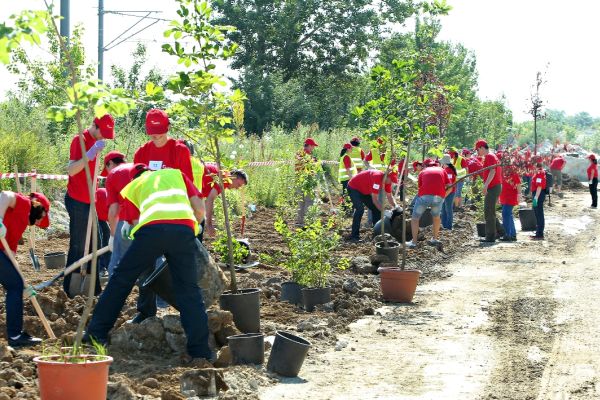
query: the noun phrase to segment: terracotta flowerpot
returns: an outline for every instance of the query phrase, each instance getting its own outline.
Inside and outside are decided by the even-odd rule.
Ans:
[[[51,355],[33,358],[37,365],[40,394],[41,400],[62,400],[73,399],[106,400],[109,367],[113,360],[111,356],[85,355],[74,356],[66,355]]]
[[[422,272],[419,270],[402,270],[399,268],[380,268],[378,270],[380,277],[380,283],[383,297],[387,301],[406,303],[412,302],[419,278]]]

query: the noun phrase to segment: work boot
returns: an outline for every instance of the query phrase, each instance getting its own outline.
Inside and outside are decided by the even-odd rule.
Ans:
[[[96,344],[103,346],[105,349],[108,345],[108,340],[106,339],[102,339],[95,337],[91,336],[88,332],[84,332],[82,339],[82,343],[84,344],[88,344],[92,346]]]
[[[143,315],[142,313],[138,313],[130,320],[126,321],[126,323],[135,324],[139,324],[146,319],[150,317]]]
[[[30,336],[27,332],[23,332],[15,338],[11,337],[8,338],[8,343],[10,347],[16,348],[32,346],[38,345],[42,343],[42,339],[35,337]]]
[[[361,237],[348,236],[344,238],[345,241],[349,243],[359,243],[363,241],[359,238]]]

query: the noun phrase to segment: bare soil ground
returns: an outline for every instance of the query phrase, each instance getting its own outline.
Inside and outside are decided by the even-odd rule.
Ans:
[[[594,320],[598,249],[595,212],[586,208],[588,196],[578,193],[569,193],[547,210],[547,242],[529,242],[525,234],[519,234],[519,242],[481,248],[474,235],[474,221],[469,212],[455,215],[460,228],[443,234],[445,253],[424,245],[410,253],[410,265],[424,271],[413,305],[384,305],[380,296],[378,278],[372,274],[358,274],[351,270],[337,271],[332,278],[333,302],[330,307],[311,313],[278,300],[280,285],[289,276],[279,266],[262,264],[238,275],[241,287],[261,287],[261,327],[266,335],[273,335],[276,330],[286,330],[307,338],[313,345],[298,379],[285,379],[267,372],[264,367],[228,367],[221,369],[229,389],[218,396],[226,399],[287,398],[344,399],[348,398],[433,399],[447,398],[504,399],[554,398],[555,393],[569,387],[569,398],[593,398],[596,394],[596,367],[600,359],[592,349],[598,347]],[[190,368],[180,366],[178,353],[169,349],[133,351],[112,345],[108,352],[116,359],[111,368],[109,399],[182,399],[178,378]],[[30,360],[43,349],[12,352],[0,349],[0,368],[7,373],[0,375],[0,398],[38,398],[35,366]],[[44,290],[40,297],[58,337],[67,342],[72,337],[84,299],[66,300],[58,287]],[[246,231],[254,252],[285,257],[285,246],[272,227],[274,216],[273,210],[261,209],[247,222]],[[32,272],[26,246],[21,246],[18,258],[28,281],[34,284],[49,278],[58,271]],[[349,257],[373,255],[373,244],[342,244],[335,255]],[[38,240],[37,255],[67,249],[68,239]],[[29,305],[26,309],[26,327],[33,333],[46,336]],[[118,326],[135,313],[136,289],[125,306]],[[362,291],[344,290],[352,280]],[[223,331],[215,333],[217,349],[222,343]],[[4,308],[0,304],[0,326],[5,325]],[[176,314],[175,309],[165,309],[159,315]],[[578,363],[569,362],[574,353]]]

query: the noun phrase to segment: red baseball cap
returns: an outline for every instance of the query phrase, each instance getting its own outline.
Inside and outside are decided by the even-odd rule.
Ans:
[[[472,153],[468,148],[467,150],[466,148],[462,150],[462,155],[467,156],[465,155],[470,155]]]
[[[352,149],[352,145],[349,143],[345,143],[343,146],[344,149],[350,150]]]
[[[103,138],[108,139],[114,139],[114,127],[115,123],[113,118],[110,114],[106,114],[100,118],[96,117],[94,120],[94,124],[98,127]]]
[[[104,177],[108,176],[108,170],[107,172],[106,166],[108,162],[118,158],[120,158],[124,159],[125,155],[118,151],[114,150],[106,154],[103,161],[104,167],[100,175]]]
[[[596,160],[596,156],[593,154],[591,154],[586,157],[591,160]]]
[[[304,145],[309,145],[313,146],[318,147],[318,145],[314,140],[313,138],[308,138],[304,141]]]
[[[488,145],[486,141],[482,139],[479,139],[475,144],[475,148],[476,150],[480,148],[480,147],[484,147]]]
[[[41,228],[45,229],[49,227],[49,219],[50,203],[48,199],[42,194],[37,192],[33,192],[35,193],[32,193],[32,198],[35,199],[40,202],[40,203],[46,212],[46,215],[43,217],[38,226]]]
[[[396,183],[397,184],[399,180],[398,177],[398,172],[396,171],[397,172],[392,172],[388,174],[388,176],[390,179],[392,183]]]
[[[146,131],[148,135],[159,134],[164,134],[168,132],[169,126],[169,118],[166,112],[162,110],[158,109],[152,109],[147,112],[146,119]]]
[[[131,168],[130,173],[130,180],[132,180],[136,178],[141,172],[148,171],[148,168],[146,164],[141,163],[137,163]]]

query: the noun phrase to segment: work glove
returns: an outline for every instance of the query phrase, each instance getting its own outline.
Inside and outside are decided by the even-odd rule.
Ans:
[[[132,225],[127,222],[125,222],[122,227],[121,232],[122,238],[126,240],[131,240],[130,237],[131,231],[133,227]]]
[[[108,243],[108,247],[111,252],[113,251],[114,243],[114,236],[110,236]]]
[[[0,218],[0,238],[5,238],[7,233],[7,229],[5,225],[3,223],[3,218]]]
[[[105,141],[103,140],[99,140],[94,143],[94,144],[86,153],[88,159],[93,160],[95,159],[97,154],[105,147]]]
[[[533,200],[533,206],[534,208],[537,207],[538,201],[537,197],[534,197]]]

